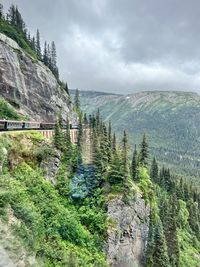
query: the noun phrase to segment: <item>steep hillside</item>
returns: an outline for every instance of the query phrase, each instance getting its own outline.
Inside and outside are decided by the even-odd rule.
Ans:
[[[148,133],[152,154],[158,157],[161,163],[166,163],[177,172],[186,173],[191,176],[199,176],[200,152],[200,96],[195,93],[183,92],[164,92],[155,91],[151,92],[141,92],[126,96],[98,93],[80,92],[82,108],[88,113],[96,112],[99,107],[103,117],[106,121],[111,120],[114,128],[118,135],[123,129],[127,128],[131,144],[138,144],[139,138],[143,132]],[[73,90],[70,95],[74,95]]]
[[[63,118],[67,118],[67,115],[73,118],[75,116],[72,112],[72,107],[70,99],[66,91],[61,88],[57,80],[48,67],[33,57],[20,47],[16,42],[5,35],[0,33],[0,96],[12,104],[20,114],[27,115],[31,118],[38,120],[43,120],[50,121],[54,120],[56,114],[62,109],[62,114]]]

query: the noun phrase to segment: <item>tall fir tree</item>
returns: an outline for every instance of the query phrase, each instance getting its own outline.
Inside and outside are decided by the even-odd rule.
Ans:
[[[175,194],[173,194],[170,198],[169,204],[168,205],[168,209],[166,210],[165,211],[164,228],[165,236],[167,244],[168,255],[170,264],[171,267],[179,267],[180,265],[180,256],[178,240],[177,233],[177,225],[176,221],[177,211],[177,199]]]
[[[122,164],[124,172],[124,177],[128,178],[127,177],[128,173],[127,174],[128,170],[128,140],[126,131],[124,130],[123,134],[122,145]]]
[[[116,151],[116,136],[114,132],[112,140],[112,153],[114,154]]]
[[[80,112],[80,96],[79,91],[80,90],[76,89],[74,102],[75,106],[77,112]]]
[[[158,220],[154,227],[155,227],[154,239],[154,243],[155,243],[152,257],[153,259],[153,263],[152,267],[170,267],[168,255],[167,251],[167,247],[165,238],[162,224],[160,220]]]
[[[140,145],[140,149],[139,160],[140,164],[146,167],[148,164],[148,153],[149,155],[148,149],[148,145],[147,141],[146,134],[144,134],[143,137],[142,141]]]
[[[65,90],[68,95],[69,95],[69,90],[67,82],[65,84]]]
[[[38,57],[38,59],[41,59],[41,52],[40,37],[40,33],[38,29],[37,28],[36,37],[36,53]]]
[[[43,57],[43,61],[46,66],[48,66],[48,56],[47,47],[47,43],[45,40],[44,46]]]
[[[3,20],[4,19],[3,6],[0,2],[0,20]]]
[[[138,155],[136,146],[135,144],[134,153],[133,151],[133,156],[131,164],[131,170],[132,178],[134,181],[138,181]]]
[[[11,25],[15,26],[16,16],[16,10],[14,5],[12,3],[10,7],[8,10],[7,16],[7,20]]]
[[[155,183],[159,183],[159,179],[158,166],[157,162],[155,158],[156,157],[154,157],[152,162],[150,172],[150,176],[151,180],[155,182]]]

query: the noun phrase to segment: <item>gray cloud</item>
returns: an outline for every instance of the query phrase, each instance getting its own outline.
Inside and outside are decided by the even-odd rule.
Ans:
[[[33,34],[39,27],[43,41],[56,40],[58,55],[58,61],[61,77],[68,81],[69,87],[82,89],[108,91],[122,93],[129,93],[142,90],[187,90],[200,92],[200,37],[199,33],[200,25],[199,14],[200,4],[199,0],[118,0],[37,0],[33,1],[21,0],[5,0],[1,1],[7,9],[11,2],[18,5],[28,26]]]

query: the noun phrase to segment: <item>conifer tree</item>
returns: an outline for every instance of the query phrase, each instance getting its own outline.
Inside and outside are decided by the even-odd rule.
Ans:
[[[80,112],[80,98],[79,91],[80,90],[76,89],[74,102],[76,110],[78,111],[76,112]]]
[[[133,156],[131,164],[131,168],[132,178],[135,182],[136,181],[138,180],[138,155],[136,146],[135,144],[134,153],[133,151]]]
[[[112,140],[112,153],[114,154],[116,151],[116,136],[114,132]]]
[[[128,168],[128,158],[127,160],[128,152],[128,143],[127,134],[125,130],[124,130],[123,134],[122,145],[122,163],[124,172],[124,176],[128,175],[127,174]]]
[[[25,32],[25,24],[19,11],[17,5],[15,8],[15,25],[19,31],[23,32],[24,34]]]
[[[88,114],[84,113],[84,118],[83,119],[84,125],[87,125],[88,123],[87,115]]]
[[[64,147],[63,140],[63,135],[62,130],[59,124],[59,120],[57,120],[55,124],[54,137],[54,144],[56,148],[62,151]]]
[[[177,225],[176,221],[177,211],[177,199],[175,194],[173,194],[170,198],[170,199],[167,211],[167,213],[165,209],[165,213],[164,228],[165,236],[167,244],[167,248],[168,252],[169,260],[171,267],[178,267],[180,266],[180,262],[179,257],[180,259],[179,247],[177,235]]]
[[[158,165],[154,156],[151,166],[150,175],[151,180],[155,182],[155,183],[159,183],[158,177],[159,179],[158,170]]]
[[[48,66],[48,58],[47,47],[47,43],[45,40],[44,46],[43,59],[43,61],[46,66]]]
[[[3,20],[4,16],[3,11],[3,6],[0,2],[0,20]]]
[[[68,162],[72,159],[72,155],[73,151],[72,150],[72,146],[70,132],[70,127],[68,118],[67,117],[66,124],[66,130],[64,136],[65,151],[63,152],[65,152],[64,155],[66,159]]]
[[[40,33],[38,29],[37,28],[36,37],[36,53],[39,59],[41,59],[41,53],[40,38]]]
[[[178,186],[176,186],[176,194],[178,199],[184,199],[184,190],[183,183],[183,179],[181,176]]]
[[[7,16],[7,20],[11,25],[15,26],[15,22],[16,20],[15,17],[16,19],[15,13],[16,15],[15,8],[15,7],[12,3],[8,11]]]
[[[54,40],[53,42],[52,40],[50,52],[51,54],[51,63],[50,67],[53,73],[57,79],[59,78],[59,74],[57,66],[57,59],[56,48]]]
[[[36,45],[35,38],[34,35],[31,41],[31,44],[30,44],[33,51],[36,51]]]
[[[82,119],[82,115],[80,112],[79,117],[79,121],[78,126],[79,124],[78,137],[77,144],[80,150],[81,148],[82,139],[83,135],[83,130]]]
[[[108,130],[108,161],[110,162],[112,154],[112,132],[111,121],[109,121]]]
[[[148,162],[147,161],[149,152],[148,151],[148,145],[146,137],[146,136],[144,133],[142,143],[140,145],[140,151],[139,160],[140,164],[145,166],[145,168],[148,164]]]
[[[65,90],[68,95],[69,95],[69,90],[67,82],[65,84]]]
[[[158,221],[154,227],[155,227],[154,242],[155,243],[152,257],[153,259],[153,267],[170,267],[168,255],[167,250],[166,242],[163,230],[162,224],[160,220],[158,220]]]

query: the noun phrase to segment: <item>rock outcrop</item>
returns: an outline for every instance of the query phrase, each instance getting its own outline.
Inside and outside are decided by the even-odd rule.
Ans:
[[[57,113],[62,110],[63,119],[69,116],[72,120],[76,118],[72,111],[72,106],[68,94],[63,90],[62,90],[52,72],[42,63],[34,59],[20,48],[16,42],[2,34],[0,34],[0,96],[6,99],[18,108],[19,113],[26,115],[35,120],[49,121],[53,121]]]
[[[109,228],[108,233],[107,252],[109,265],[112,267],[144,267],[144,258],[148,235],[149,225],[149,215],[150,211],[149,206],[146,206],[144,201],[139,195],[133,200],[129,201],[129,203],[125,203],[121,197],[115,198],[108,202],[108,216],[113,226]]]

